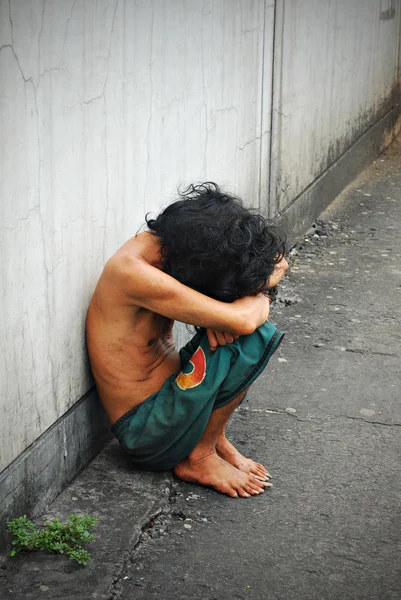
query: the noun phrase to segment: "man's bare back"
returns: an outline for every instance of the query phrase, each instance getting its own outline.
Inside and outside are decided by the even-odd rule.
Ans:
[[[174,344],[172,332],[174,321],[138,305],[129,294],[125,280],[124,262],[128,262],[130,257],[136,260],[143,260],[154,268],[160,269],[160,259],[157,254],[157,241],[147,233],[141,233],[127,242],[113,257],[107,264],[101,276],[95,291],[89,308],[87,320],[87,340],[92,369],[102,403],[112,423],[133,407],[140,403],[157,390],[170,375],[179,369],[180,359]]]

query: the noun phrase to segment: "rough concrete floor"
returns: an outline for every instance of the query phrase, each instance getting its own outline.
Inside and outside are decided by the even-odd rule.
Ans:
[[[245,600],[398,600],[401,596],[401,520],[400,515],[401,409],[400,405],[401,345],[401,145],[399,141],[342,194],[293,254],[293,267],[270,319],[286,331],[286,338],[265,372],[252,388],[248,405],[233,417],[230,436],[243,452],[265,463],[274,477],[274,488],[258,498],[234,500],[207,489],[174,480],[170,473],[152,474],[134,471],[113,442],[55,501],[45,517],[65,517],[72,511],[98,515],[97,541],[91,545],[92,561],[84,568],[60,556],[27,553],[5,562],[0,573],[0,599],[71,599]]]

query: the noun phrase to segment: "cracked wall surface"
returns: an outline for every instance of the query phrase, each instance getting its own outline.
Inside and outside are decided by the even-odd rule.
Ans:
[[[0,341],[3,364],[0,388],[1,418],[0,470],[7,466],[81,398],[93,385],[87,362],[84,339],[84,320],[91,293],[105,261],[143,225],[145,212],[156,211],[171,200],[177,184],[206,179],[217,181],[246,196],[248,202],[258,204],[264,19],[265,4],[262,0],[219,2],[203,1],[85,0],[0,0],[0,127],[3,141],[0,160],[0,194],[2,317]]]

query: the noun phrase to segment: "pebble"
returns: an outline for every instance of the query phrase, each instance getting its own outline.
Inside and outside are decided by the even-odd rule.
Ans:
[[[193,500],[197,500],[201,497],[200,496],[196,494],[192,494],[186,497],[187,502],[188,501]]]
[[[287,413],[294,414],[296,413],[296,409],[290,407],[285,409]]]
[[[191,525],[188,523],[184,523],[184,528],[189,530],[192,529],[192,525]]]
[[[297,297],[295,296],[288,295],[284,295],[278,297],[279,302],[284,303],[285,306],[289,306],[295,304],[299,301]]]
[[[362,416],[370,417],[374,415],[375,414],[375,410],[363,408],[359,411]]]
[[[39,588],[41,591],[45,591],[49,590],[49,587],[44,585],[40,585]]]
[[[287,362],[287,359],[280,357],[278,358],[278,362],[282,363]]]

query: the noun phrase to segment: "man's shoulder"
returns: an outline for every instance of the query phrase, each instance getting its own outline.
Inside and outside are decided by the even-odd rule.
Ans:
[[[138,260],[143,260],[141,253],[141,246],[140,241],[136,237],[130,239],[113,254],[107,261],[104,267],[103,276],[112,277],[120,277],[128,274],[132,275],[135,271],[135,266]]]
[[[129,303],[138,307],[143,307],[141,300],[142,299],[151,297],[158,293],[163,286],[163,282],[159,280],[158,276],[161,272],[160,268],[155,267],[153,256],[149,258],[144,250],[143,238],[138,240],[138,236],[126,242],[107,262],[101,278],[102,287],[108,289],[108,293],[118,296],[125,296]]]
[[[161,268],[160,261],[160,245],[153,237],[149,232],[142,232],[131,238],[122,246],[117,251],[107,262],[105,268],[113,272],[119,273],[126,272],[134,273],[138,265],[149,266]]]

